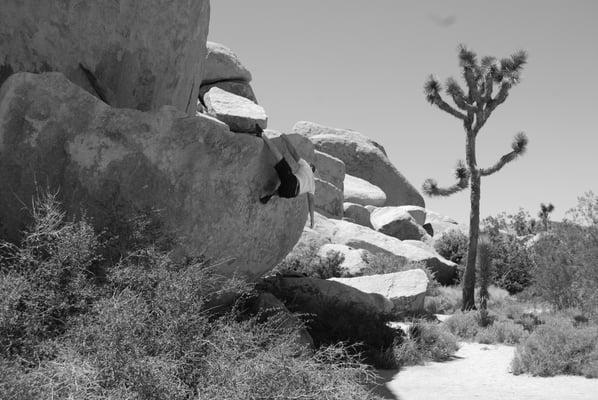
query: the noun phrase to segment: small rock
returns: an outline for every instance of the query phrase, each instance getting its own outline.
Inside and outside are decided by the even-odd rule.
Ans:
[[[345,202],[343,205],[344,210],[343,214],[343,218],[348,221],[353,223],[372,228],[370,220],[370,211],[366,207],[359,204],[349,202]]]
[[[242,81],[232,81],[223,81],[215,82],[210,84],[204,85],[200,87],[199,96],[201,98],[213,87],[217,87],[228,92],[248,99],[257,104],[257,100],[255,96],[254,92],[251,86],[248,82]]]
[[[370,216],[370,220],[373,228],[380,232],[401,240],[422,240],[427,239],[427,233],[415,220],[410,214],[401,207],[382,207],[373,211]]]

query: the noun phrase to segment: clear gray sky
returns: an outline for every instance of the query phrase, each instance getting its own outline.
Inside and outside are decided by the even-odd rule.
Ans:
[[[358,130],[384,145],[392,162],[419,189],[426,178],[433,177],[442,185],[453,184],[452,170],[457,160],[464,157],[464,134],[459,120],[426,103],[422,90],[425,77],[432,72],[443,81],[450,76],[458,77],[457,44],[464,43],[481,55],[506,56],[519,49],[529,51],[529,62],[522,75],[522,82],[512,90],[506,102],[496,110],[478,136],[478,164],[485,168],[509,150],[512,138],[520,129],[526,132],[530,141],[527,153],[494,175],[483,179],[481,210],[482,218],[503,211],[512,212],[522,207],[536,215],[540,202],[551,202],[556,206],[553,219],[561,219],[566,210],[576,205],[578,196],[589,189],[598,192],[598,38],[598,1],[592,0],[503,0],[499,1],[471,0],[406,1],[390,0],[353,1],[349,0],[304,0],[300,2],[281,0],[213,0],[209,39],[230,46],[253,74],[253,89],[269,115],[269,128],[289,131],[297,120],[308,120],[331,126]],[[469,212],[469,195],[469,191],[447,198],[425,199],[429,208],[467,223]]]

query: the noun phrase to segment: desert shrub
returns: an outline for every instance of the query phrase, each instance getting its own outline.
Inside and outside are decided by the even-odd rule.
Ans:
[[[462,300],[462,289],[458,286],[441,286],[436,289],[434,296],[426,296],[424,304],[424,308],[427,312],[435,314],[450,314],[460,309]]]
[[[98,259],[97,253],[100,243],[93,229],[84,219],[74,222],[65,220],[65,215],[61,210],[55,195],[50,194],[39,197],[33,204],[33,224],[25,230],[20,246],[4,242],[0,243],[0,294],[0,355],[8,356],[19,353],[20,357],[31,361],[43,358],[38,345],[63,333],[69,319],[86,311],[98,294],[94,283],[93,268]]]
[[[316,278],[326,279],[334,277],[340,277],[344,275],[345,271],[341,266],[344,261],[344,257],[340,252],[330,251],[323,257],[318,254],[319,246],[314,243],[310,243],[309,245],[301,249],[293,251],[274,268],[272,272],[274,274],[279,273],[283,274],[294,273]]]
[[[427,361],[441,361],[449,359],[458,349],[457,338],[437,323],[420,320],[411,325],[408,336],[403,342],[396,346],[394,351],[397,362],[399,366],[403,366],[421,364]]]
[[[491,344],[495,343],[514,344],[520,343],[523,339],[527,337],[527,333],[522,326],[511,320],[498,320],[483,329],[480,329],[475,337],[475,340],[481,343]]]
[[[522,291],[531,284],[531,276],[534,265],[530,252],[525,245],[513,235],[503,234],[494,235],[490,234],[491,252],[491,257],[492,281],[497,286],[507,290],[511,295]]]
[[[458,312],[454,314],[444,322],[444,324],[447,330],[454,335],[462,339],[473,340],[481,329],[480,324],[480,317],[478,311],[469,311],[467,312]]]
[[[468,236],[459,230],[454,229],[444,233],[438,238],[435,241],[434,247],[437,252],[445,258],[459,265],[464,265],[466,260],[468,249]]]
[[[198,387],[198,399],[260,399],[269,398],[342,399],[371,399],[375,398],[363,385],[373,382],[373,371],[360,363],[344,346],[340,345],[322,347],[312,356],[303,353],[296,355],[298,350],[294,343],[292,332],[274,334],[275,330],[267,325],[256,327],[249,321],[241,323],[230,321],[220,320],[214,330],[206,339],[209,343],[207,349],[206,362],[202,369],[203,378]]]
[[[592,326],[578,328],[574,327],[570,320],[561,319],[549,321],[545,324],[538,327],[522,344],[518,346],[512,363],[512,369],[515,374],[527,373],[540,376],[553,376],[558,374],[583,375],[590,377],[597,377],[598,356],[598,326]]]

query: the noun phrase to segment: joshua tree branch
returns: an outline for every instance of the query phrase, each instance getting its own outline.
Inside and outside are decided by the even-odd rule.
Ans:
[[[520,131],[515,137],[512,144],[512,151],[504,155],[492,166],[488,168],[484,168],[480,169],[480,176],[487,176],[492,174],[498,171],[504,167],[508,163],[512,161],[525,152],[528,140],[524,133]]]
[[[435,180],[431,179],[427,179],[424,183],[422,188],[425,193],[430,196],[448,196],[458,192],[468,187],[470,175],[468,170],[463,161],[459,160],[457,163],[455,170],[455,176],[458,182],[447,188],[440,188]]]
[[[486,118],[491,114],[493,110],[505,101],[508,96],[511,86],[508,82],[503,82],[498,93],[495,98],[488,101],[487,106],[485,111],[486,115]]]
[[[434,104],[439,108],[444,111],[460,119],[465,120],[466,120],[467,116],[452,107],[447,103],[446,103],[439,95],[434,98],[433,103]]]

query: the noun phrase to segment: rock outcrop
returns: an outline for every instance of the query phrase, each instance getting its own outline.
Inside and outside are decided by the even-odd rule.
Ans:
[[[440,237],[444,233],[453,230],[458,230],[468,235],[468,228],[466,225],[460,224],[455,220],[451,218],[430,210],[426,210],[426,224],[431,224],[429,225],[433,231],[433,236],[436,238]]]
[[[272,269],[297,243],[307,218],[305,195],[292,199],[273,198],[266,206],[258,200],[266,186],[276,184],[277,178],[274,168],[274,159],[260,138],[232,133],[224,123],[205,115],[191,116],[168,106],[154,112],[112,108],[74,84],[59,73],[34,74],[20,73],[11,76],[0,89],[0,187],[0,234],[4,238],[16,240],[31,219],[23,204],[30,204],[39,184],[52,191],[59,190],[60,199],[68,215],[73,216],[85,211],[96,228],[118,233],[124,222],[141,213],[150,213],[164,231],[176,238],[180,246],[178,253],[229,261],[221,263],[218,272],[227,275],[237,274],[253,279]],[[313,144],[299,135],[289,135],[301,156],[313,162]],[[271,133],[273,141],[282,148],[280,139]]]
[[[25,0],[3,0],[0,10],[0,85],[12,73],[21,71],[34,72],[57,71],[64,73],[71,81],[115,107],[131,108],[145,111],[158,109],[164,105],[171,105],[180,110],[194,115],[200,85],[204,70],[210,6],[208,0],[189,1],[185,0],[81,0],[73,2]]]
[[[342,244],[357,249],[364,249],[375,255],[395,257],[397,262],[403,264],[410,262],[420,262],[436,274],[436,279],[442,284],[452,284],[457,265],[441,256],[424,243],[420,242],[421,246],[399,240],[363,226],[340,220],[329,219],[317,214],[314,229],[309,231],[316,231],[321,241],[326,240],[331,243]],[[302,236],[301,241],[305,240]]]
[[[406,212],[410,214],[414,219],[418,225],[422,226],[425,224],[426,218],[426,211],[423,207],[415,206],[399,206],[401,207],[397,207],[397,208]]]
[[[379,187],[385,192],[387,200],[385,205],[395,206],[406,205],[414,205],[425,207],[424,200],[419,193],[396,168],[387,157],[383,147],[360,133],[355,131],[327,127],[310,122],[301,121],[294,125],[293,132],[309,137],[319,150],[338,158],[345,163],[347,173],[370,182]]]
[[[205,71],[203,75],[202,86],[216,82],[225,81],[233,81],[250,82],[252,78],[250,71],[243,65],[238,57],[230,48],[218,43],[209,41],[206,43],[207,53]]]
[[[346,278],[331,278],[328,280],[342,283],[367,293],[377,293],[391,300],[394,306],[392,313],[394,314],[415,313],[422,312],[424,307],[424,301],[428,283],[428,279],[424,271],[420,269],[411,270],[387,274],[382,274],[366,276]]]
[[[422,226],[418,225],[415,219],[406,211],[401,207],[380,207],[371,212],[370,219],[373,228],[378,231],[401,240],[417,240],[426,241],[431,239]]]
[[[249,83],[242,81],[237,81],[233,80],[229,81],[221,81],[208,84],[200,86],[199,96],[202,101],[204,96],[211,88],[216,87],[223,90],[228,92],[248,99],[257,104],[257,100],[253,89]]]
[[[264,286],[279,299],[283,300],[286,304],[290,303],[301,312],[319,315],[325,313],[329,314],[331,309],[371,315],[389,314],[394,306],[392,302],[381,294],[364,292],[342,283],[323,279],[308,277],[285,277],[276,276],[267,278],[264,282]]]
[[[217,87],[213,87],[204,95],[203,99],[208,113],[228,125],[231,131],[241,133],[255,133],[257,125],[264,130],[267,126],[267,116],[264,109],[250,100],[226,91]]]
[[[346,174],[344,181],[344,198],[345,202],[350,202],[359,204],[365,206],[371,205],[376,206],[381,206],[385,204],[386,200],[386,195],[381,189],[365,180]]]
[[[323,180],[328,182],[338,188],[342,192],[344,188],[345,170],[345,164],[337,158],[325,153],[315,150],[315,159],[314,164],[316,168],[316,176]]]

